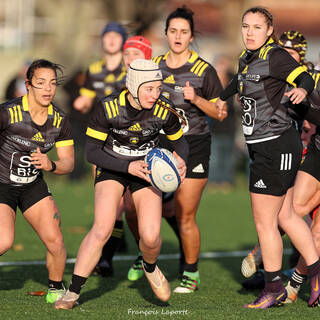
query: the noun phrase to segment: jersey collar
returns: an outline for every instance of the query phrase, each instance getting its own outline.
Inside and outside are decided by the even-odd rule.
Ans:
[[[190,49],[191,54],[190,59],[189,57],[188,62],[192,64],[196,61],[199,56],[195,51],[191,50]],[[169,51],[163,56],[163,60],[166,60],[168,55],[169,55],[170,51]]]
[[[22,101],[22,106],[24,111],[29,111],[29,107],[28,102],[27,94],[23,96]],[[51,103],[48,108],[48,115],[53,115],[53,107]]]

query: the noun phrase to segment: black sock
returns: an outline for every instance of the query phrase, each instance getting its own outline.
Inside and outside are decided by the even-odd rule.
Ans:
[[[273,272],[269,272],[265,271],[265,279],[266,283],[265,284],[265,288],[267,292],[279,292],[283,290],[283,285],[281,279],[281,270]]]
[[[197,272],[198,270],[198,260],[196,263],[192,264],[185,263],[184,266],[184,271],[191,272]]]
[[[171,216],[173,217],[165,217],[165,218],[167,222],[170,226],[176,235],[178,239],[179,243],[180,257],[180,261],[183,262],[185,261],[185,258],[183,249],[182,242],[180,234],[178,225],[177,220],[175,216]]]
[[[156,266],[156,262],[152,264],[147,263],[143,258],[143,262],[144,268],[146,271],[147,272],[152,273],[150,272],[154,272]]]
[[[311,265],[307,266],[308,276],[311,277],[312,277],[318,274],[319,272],[320,274],[320,258],[318,261]]]
[[[115,223],[115,225],[112,233],[111,236],[107,242],[104,246],[102,252],[102,258],[106,260],[111,264],[112,259],[115,253],[119,247],[121,243],[121,239],[123,234],[123,221],[118,221],[118,219]]]
[[[84,285],[87,279],[88,278],[82,277],[74,274],[73,273],[71,282],[70,284],[69,291],[73,292],[77,294],[80,294],[80,291],[81,289]]]
[[[290,285],[295,288],[300,288],[300,287],[304,281],[305,279],[306,281],[307,276],[305,275],[300,274],[295,270],[289,281],[290,281]]]
[[[59,290],[64,289],[63,282],[64,281],[55,281],[48,279],[48,287],[51,289],[57,289]]]

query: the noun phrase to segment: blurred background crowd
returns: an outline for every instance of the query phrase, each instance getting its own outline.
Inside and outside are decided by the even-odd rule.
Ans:
[[[87,116],[80,113],[73,108],[73,102],[79,95],[79,90],[85,80],[85,71],[89,64],[101,58],[101,32],[108,21],[119,21],[126,29],[129,36],[142,35],[149,39],[153,48],[153,56],[165,53],[168,48],[164,33],[165,19],[169,12],[185,3],[194,13],[196,37],[192,47],[202,57],[214,65],[223,86],[227,84],[236,70],[236,61],[243,47],[240,36],[241,13],[255,5],[266,6],[273,14],[275,18],[276,31],[278,35],[287,30],[297,30],[303,33],[308,42],[307,60],[313,62],[319,69],[320,35],[319,21],[320,11],[320,0],[262,0],[258,1],[248,0],[117,0],[0,0],[0,102],[25,94],[24,77],[26,69],[32,60],[39,58],[48,59],[64,66],[65,79],[61,89],[57,93],[58,105],[63,107],[65,111],[69,113],[75,137],[80,143],[76,143],[77,161],[75,171],[70,175],[70,179],[80,179],[91,171],[85,161],[84,150],[85,129]],[[216,170],[210,170],[209,185],[212,190],[229,191],[235,182],[235,174],[240,171],[246,172],[247,164],[246,150],[240,125],[240,112],[237,98],[228,101],[229,115],[224,122],[208,119],[213,135],[211,164]]]

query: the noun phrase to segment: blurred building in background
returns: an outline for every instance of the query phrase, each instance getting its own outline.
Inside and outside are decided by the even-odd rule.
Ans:
[[[201,55],[211,61],[216,54],[227,54],[236,58],[241,49],[240,31],[241,13],[247,8],[254,5],[265,5],[274,13],[278,34],[287,29],[296,29],[304,33],[309,43],[308,58],[317,64],[320,47],[320,30],[319,26],[320,6],[320,0],[262,0],[258,1],[250,0],[188,0],[184,1],[172,0],[24,0],[0,0],[0,68],[2,76],[0,82],[0,98],[3,99],[6,82],[19,70],[24,61],[41,57],[51,59],[66,66],[66,74],[72,74],[73,70],[86,65],[99,56],[100,44],[100,32],[103,26],[109,21],[119,21],[128,27],[129,33],[134,34],[142,33],[152,41],[155,56],[166,50],[164,38],[164,27],[166,15],[176,7],[185,4],[195,12],[195,19],[197,34],[195,45],[195,50],[200,51]]]

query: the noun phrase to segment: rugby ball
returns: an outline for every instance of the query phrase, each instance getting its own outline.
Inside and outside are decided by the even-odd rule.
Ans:
[[[174,192],[179,186],[181,182],[178,169],[178,162],[171,152],[166,149],[160,148],[153,148],[145,157],[145,161],[148,165],[148,170],[152,171],[149,175],[152,185],[159,190],[163,192]]]

